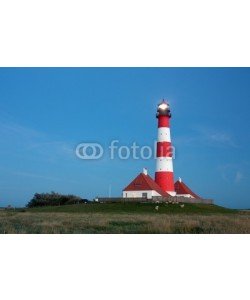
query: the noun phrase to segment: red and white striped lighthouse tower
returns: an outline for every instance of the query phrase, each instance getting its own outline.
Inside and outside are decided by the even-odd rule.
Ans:
[[[176,195],[174,184],[173,161],[172,154],[172,150],[170,130],[170,120],[171,116],[170,107],[168,103],[163,100],[158,106],[157,114],[158,122],[158,129],[157,152],[157,157],[155,178],[155,182],[160,186],[162,190],[166,192],[172,196]]]

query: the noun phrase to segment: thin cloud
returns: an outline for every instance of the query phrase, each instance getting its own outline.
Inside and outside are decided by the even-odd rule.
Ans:
[[[29,150],[34,151],[34,150],[38,153],[42,154],[46,154],[50,156],[51,158],[54,154],[55,157],[63,157],[61,156],[68,157],[73,157],[75,154],[75,150],[73,144],[72,146],[65,142],[61,141],[47,141],[43,142],[34,142],[29,144],[28,146]]]
[[[215,144],[222,145],[226,146],[237,147],[237,146],[232,137],[230,134],[223,132],[217,132],[215,133],[207,133],[207,135],[205,135],[206,139],[210,142],[214,143]]]
[[[34,173],[25,172],[19,171],[14,171],[10,173],[14,176],[26,177],[35,179],[39,179],[51,181],[65,182],[70,183],[78,183],[76,184],[80,183],[76,181],[70,179],[70,180],[57,177],[48,176],[40,174]]]
[[[68,142],[62,141],[53,140],[50,136],[40,131],[23,125],[13,121],[13,118],[7,115],[0,113],[0,136],[4,142],[3,146],[12,147],[27,155],[26,153],[39,155],[43,159],[47,159],[51,161],[64,158],[74,158],[74,144],[70,145]]]
[[[6,113],[1,111],[0,114],[0,135],[20,137],[25,139],[38,138],[45,138],[45,134],[39,131],[29,127],[22,125],[15,121],[13,117]]]
[[[218,171],[223,181],[230,183],[239,183],[244,179],[244,175],[242,169],[244,168],[244,164],[232,164],[228,163],[230,164],[226,164],[218,166]]]
[[[244,177],[242,173],[243,172],[237,171],[235,177],[235,183],[239,183],[243,178]]]
[[[38,138],[45,137],[45,135],[40,132],[35,130],[21,125],[16,123],[11,122],[7,123],[5,122],[1,122],[0,125],[1,129],[1,133],[11,135],[17,135],[28,138]]]
[[[35,178],[39,179],[43,179],[51,181],[51,180],[54,181],[60,181],[60,179],[54,177],[46,176],[38,174],[25,172],[14,171],[13,173],[12,171],[12,175],[24,177]]]
[[[188,135],[181,136],[177,137],[173,140],[176,145],[192,145],[190,146],[199,145],[215,147],[229,147],[238,148],[238,146],[234,140],[233,136],[229,133],[217,130],[214,130],[206,128],[197,128],[194,130],[190,130]]]

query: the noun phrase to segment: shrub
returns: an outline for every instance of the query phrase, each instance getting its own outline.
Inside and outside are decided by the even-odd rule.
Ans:
[[[81,199],[80,197],[73,195],[63,195],[58,193],[52,192],[50,193],[36,193],[32,199],[28,202],[27,207],[31,208],[33,207],[52,206],[57,206],[74,204],[78,204],[85,203],[87,199]]]

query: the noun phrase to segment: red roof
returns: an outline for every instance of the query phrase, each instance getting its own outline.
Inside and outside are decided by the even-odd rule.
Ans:
[[[146,175],[142,173],[141,173],[122,191],[130,191],[149,190],[153,190],[160,194],[160,195],[164,197],[168,197],[169,195],[168,193],[163,191],[157,183],[148,175]]]
[[[195,198],[202,198],[200,197],[193,192],[186,184],[179,180],[175,184],[175,190],[177,194],[177,195],[182,194],[189,194]]]

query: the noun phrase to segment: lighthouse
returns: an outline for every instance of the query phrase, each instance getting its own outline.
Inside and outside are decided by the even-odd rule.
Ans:
[[[155,181],[162,190],[172,196],[176,195],[174,183],[173,163],[172,150],[171,138],[170,131],[170,125],[171,113],[169,104],[164,100],[158,105],[157,114],[156,116],[158,120],[158,134],[156,156],[156,166]]]
[[[138,175],[127,187],[123,189],[123,198],[127,198],[123,201],[130,201],[133,199],[140,201],[145,201],[145,199],[156,201],[171,201],[173,195],[179,201],[185,203],[198,203],[211,204],[214,202],[209,199],[203,199],[195,193],[183,182],[181,178],[174,184],[173,159],[173,150],[171,142],[170,127],[171,112],[169,103],[164,100],[157,107],[158,131],[158,135],[156,153],[156,167],[155,180],[152,179],[148,173],[147,169],[143,169],[143,172]]]

